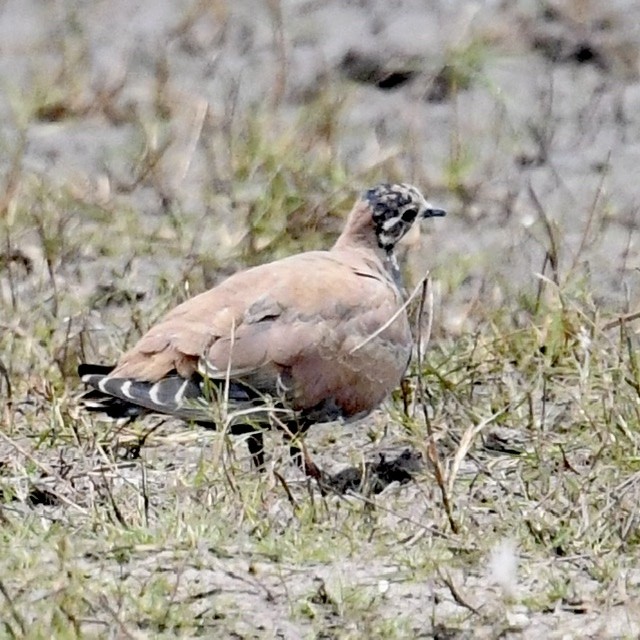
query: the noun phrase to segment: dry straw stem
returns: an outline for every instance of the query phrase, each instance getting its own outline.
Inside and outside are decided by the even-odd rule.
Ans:
[[[428,272],[416,286],[408,298],[400,308],[391,316],[387,322],[383,324],[380,328],[368,336],[360,343],[351,349],[350,353],[353,353],[363,347],[369,342],[385,330],[398,318],[400,314],[405,313],[408,306],[417,295],[419,291],[423,290],[426,286],[426,283],[429,277]]]
[[[630,322],[640,319],[640,311],[636,311],[619,317],[606,323],[602,326],[602,330],[605,331],[618,327]]]
[[[438,575],[442,581],[447,587],[453,598],[456,603],[477,615],[480,615],[479,610],[475,607],[468,603],[467,599],[463,596],[451,577],[447,572],[438,567],[437,571]]]
[[[198,143],[202,134],[205,118],[209,108],[209,102],[202,98],[195,99],[194,111],[194,115],[192,120],[187,144],[183,156],[176,183],[172,186],[176,188],[183,182],[189,172]]]
[[[454,486],[460,467],[472,444],[476,436],[485,428],[500,416],[510,409],[508,405],[499,411],[475,425],[468,427],[462,436],[460,443],[456,451],[451,467],[447,476],[447,493],[450,495],[453,491]]]
[[[557,287],[560,283],[559,266],[560,255],[559,250],[560,243],[557,236],[558,236],[556,225],[549,217],[546,211],[540,201],[530,181],[528,184],[528,191],[530,198],[542,221],[549,241],[549,245],[546,251],[546,257],[551,267],[553,279],[553,281]]]
[[[419,288],[421,292],[417,316],[417,366],[418,370],[417,377],[416,396],[417,402],[422,408],[428,437],[427,446],[428,458],[433,466],[435,478],[440,491],[443,506],[452,531],[458,534],[459,528],[453,514],[449,492],[445,479],[444,469],[438,453],[435,436],[428,412],[426,401],[426,395],[422,375],[423,352],[426,348],[431,331],[433,312],[433,293],[430,285],[430,279],[428,271],[412,294],[413,296]],[[426,300],[429,304],[429,318],[426,337],[422,337],[422,321]]]

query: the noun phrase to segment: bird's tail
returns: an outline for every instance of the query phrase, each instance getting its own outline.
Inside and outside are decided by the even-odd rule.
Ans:
[[[81,379],[90,389],[81,396],[80,401],[88,411],[101,412],[113,418],[134,418],[149,413],[159,413],[198,423],[204,426],[214,426],[221,416],[216,415],[216,407],[220,406],[221,399],[226,396],[229,412],[239,411],[245,415],[246,422],[259,417],[253,413],[263,404],[263,397],[246,385],[235,380],[225,390],[223,381],[208,379],[196,374],[190,378],[183,378],[174,371],[155,382],[110,376],[115,367],[82,363],[77,370]]]

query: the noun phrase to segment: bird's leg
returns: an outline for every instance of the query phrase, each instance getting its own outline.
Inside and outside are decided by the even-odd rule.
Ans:
[[[322,473],[318,466],[313,461],[309,455],[304,442],[296,438],[289,446],[290,456],[302,470],[307,477],[311,477],[320,480],[322,477]]]
[[[254,467],[260,471],[264,471],[264,442],[262,430],[257,430],[250,433],[247,439],[247,443]]]
[[[322,472],[316,464],[311,459],[301,436],[307,429],[311,425],[297,422],[290,422],[286,423],[275,418],[277,427],[283,431],[285,440],[289,443],[289,448],[290,456],[301,469],[307,477],[312,477],[320,481],[323,477]]]

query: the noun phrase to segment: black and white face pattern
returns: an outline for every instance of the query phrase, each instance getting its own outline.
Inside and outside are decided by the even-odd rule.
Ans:
[[[389,184],[384,183],[372,188],[365,192],[364,197],[372,209],[378,245],[388,253],[392,252],[396,244],[411,228],[414,222],[418,219],[436,216],[445,216],[445,210],[435,209],[424,197],[416,187],[405,183]]]

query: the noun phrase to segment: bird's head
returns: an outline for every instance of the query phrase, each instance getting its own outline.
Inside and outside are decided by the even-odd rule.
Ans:
[[[411,228],[416,221],[426,218],[446,215],[446,211],[434,207],[428,202],[417,188],[405,183],[392,184],[384,183],[364,191],[361,200],[367,204],[372,219],[378,246],[390,254],[398,242]]]

